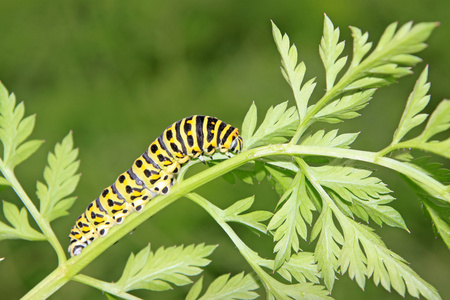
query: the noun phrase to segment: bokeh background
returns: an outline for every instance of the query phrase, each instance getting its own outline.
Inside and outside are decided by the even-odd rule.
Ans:
[[[419,54],[425,61],[414,68],[414,75],[400,80],[398,84],[379,90],[370,105],[362,111],[362,117],[339,124],[341,132],[362,132],[353,147],[365,150],[379,150],[389,143],[416,78],[426,64],[430,64],[430,75],[432,99],[429,111],[442,99],[449,96],[450,60],[450,2],[445,0],[313,1],[205,1],[118,1],[0,0],[0,80],[20,100],[25,102],[27,114],[37,113],[37,123],[32,137],[47,141],[37,153],[17,169],[17,174],[30,196],[35,199],[35,180],[41,180],[47,154],[71,129],[80,152],[82,178],[75,193],[79,198],[67,217],[58,219],[51,224],[65,248],[68,242],[67,234],[75,219],[93,199],[139,156],[152,140],[174,121],[192,114],[212,115],[239,127],[252,101],[256,102],[260,119],[270,106],[293,98],[279,71],[280,60],[272,39],[270,23],[271,18],[295,42],[306,65],[308,78],[318,76],[318,85],[312,98],[317,99],[324,90],[324,73],[318,53],[324,12],[341,28],[341,38],[347,40],[347,53],[351,44],[349,24],[370,32],[370,40],[377,40],[386,26],[395,21],[437,21],[442,22],[428,41],[430,47]],[[185,199],[181,199],[143,224],[131,235],[124,238],[82,272],[109,282],[118,280],[130,251],[137,252],[150,242],[154,251],[159,247],[195,243],[220,244],[204,274],[206,285],[216,276],[226,273],[236,274],[250,269],[227,237],[206,213]],[[394,205],[402,214],[412,234],[386,227],[376,229],[389,247],[404,257],[421,276],[439,289],[443,298],[450,297],[450,255],[440,238],[435,238],[429,220],[423,214],[417,198],[394,173],[384,170],[376,170],[398,198]],[[18,299],[56,267],[56,255],[46,242],[2,241],[0,245],[0,257],[7,257],[0,265],[0,299]],[[256,208],[274,209],[278,197],[266,181],[250,186],[238,183],[231,185],[222,180],[217,180],[198,191],[219,206],[226,207],[238,199],[256,194]],[[369,279],[364,293],[345,275],[339,277],[332,295],[337,299],[400,299],[399,295],[374,286]],[[102,299],[101,292],[73,281],[55,293],[52,299]],[[258,238],[245,228],[235,228],[262,256],[271,257],[271,250],[263,247],[271,238]],[[140,297],[156,299],[183,299],[189,286],[162,293],[136,292]],[[0,198],[19,204],[19,199],[10,191],[3,191]],[[305,244],[303,249],[311,250],[313,245]]]

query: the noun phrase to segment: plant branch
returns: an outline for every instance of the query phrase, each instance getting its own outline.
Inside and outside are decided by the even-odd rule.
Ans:
[[[44,235],[55,251],[57,255],[58,259],[58,264],[60,265],[66,261],[66,255],[63,249],[49,223],[40,213],[27,194],[17,179],[13,171],[9,168],[5,167],[4,162],[0,159],[0,169],[5,179],[9,182],[16,193],[22,201],[34,219]]]
[[[282,155],[290,156],[297,155],[310,155],[343,158],[367,162],[386,167],[402,174],[418,182],[432,192],[434,197],[450,203],[450,195],[445,186],[429,176],[411,166],[393,159],[383,157],[379,157],[377,153],[365,151],[335,148],[286,144],[280,144],[251,149],[243,152],[235,156],[184,180],[179,184],[174,185],[169,195],[156,197],[150,201],[142,212],[130,214],[122,225],[113,227],[107,236],[96,240],[83,250],[81,254],[66,261],[30,291],[23,299],[36,299],[48,297],[73,277],[98,256],[122,237],[129,233],[146,220],[181,197],[201,186],[248,162],[267,156]]]

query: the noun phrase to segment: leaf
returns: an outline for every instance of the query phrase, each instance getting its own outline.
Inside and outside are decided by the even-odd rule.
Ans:
[[[346,149],[350,148],[349,146],[357,137],[359,133],[350,133],[344,134],[337,136],[338,131],[337,129],[329,132],[325,134],[325,130],[319,130],[312,135],[307,136],[301,141],[301,145],[311,146],[330,147],[342,148]]]
[[[55,147],[54,153],[49,152],[48,159],[48,164],[44,170],[44,177],[46,184],[38,181],[36,194],[40,200],[40,213],[50,222],[57,218],[68,214],[68,210],[77,198],[68,196],[73,193],[80,179],[80,174],[75,174],[79,166],[79,161],[76,161],[78,154],[78,149],[73,149],[73,139],[71,131],[62,141],[61,144],[57,143]]]
[[[290,259],[281,266],[277,271],[283,278],[291,283],[293,278],[298,282],[303,283],[312,282],[318,284],[321,277],[316,265],[313,253],[309,252],[299,252],[299,253],[292,255]],[[263,259],[257,263],[264,267],[266,267],[275,272],[275,261],[271,260]]]
[[[31,227],[28,221],[28,214],[26,208],[24,207],[19,211],[16,205],[5,201],[3,201],[3,210],[5,217],[12,226],[12,227],[0,221],[0,240],[9,239],[23,239],[33,241],[39,241],[46,240],[45,236]]]
[[[243,271],[242,273],[236,275],[231,278],[229,274],[222,275],[214,280],[210,285],[205,293],[202,297],[198,298],[200,300],[209,300],[218,299],[222,300],[233,299],[256,299],[259,295],[253,291],[259,287],[255,279],[250,274],[244,275]]]
[[[450,250],[450,205],[443,205],[445,204],[438,205],[436,204],[425,196],[420,197],[427,211],[430,215],[437,232],[441,237],[444,242]]]
[[[367,222],[369,215],[380,227],[383,222],[390,226],[402,228],[408,231],[405,222],[399,213],[391,207],[386,205],[395,199],[387,194],[391,192],[382,181],[378,178],[370,176],[372,172],[347,166],[333,165],[327,165],[319,167],[311,167],[311,173],[321,185],[334,191],[337,195],[329,194],[335,201],[339,201],[339,207],[344,211],[347,216],[352,216],[351,211],[360,218]],[[342,198],[345,202],[340,201],[337,197]]]
[[[274,300],[280,300],[278,299],[289,300],[293,299],[300,300],[317,300],[322,299],[327,300],[334,299],[329,296],[329,292],[321,285],[315,285],[311,283],[284,284],[273,279],[269,287],[267,299]]]
[[[315,240],[318,237],[314,254],[317,264],[318,269],[321,274],[328,291],[332,291],[335,279],[335,273],[338,269],[338,259],[341,254],[341,250],[338,244],[343,244],[344,240],[342,235],[338,230],[335,225],[332,218],[332,211],[327,205],[322,211],[312,230],[311,237],[311,241]]]
[[[300,212],[300,205],[302,201],[309,201],[306,191],[305,184],[305,177],[300,173],[298,173],[292,182],[290,187],[288,188],[279,201],[279,205],[284,202],[281,208],[277,211],[268,224],[268,230],[275,231],[273,240],[277,242],[274,248],[274,252],[278,252],[275,259],[275,270],[279,268],[285,261],[288,261],[291,256],[291,248],[297,253],[300,249],[298,236],[299,236],[306,240],[307,236],[307,229],[306,224]]]
[[[272,29],[274,40],[277,46],[277,48],[281,56],[281,65],[282,63],[281,71],[283,76],[290,86],[293,92],[296,102],[300,118],[304,117],[306,113],[307,104],[313,90],[316,84],[315,84],[313,79],[302,85],[306,70],[306,66],[303,62],[297,63],[297,59],[298,55],[296,46],[294,45],[290,46],[290,41],[287,34],[282,35],[277,26],[272,21]]]
[[[0,176],[0,191],[1,191],[5,189],[10,186],[11,186],[11,185],[4,177]]]
[[[242,126],[242,132],[241,136],[244,141],[244,147],[246,146],[245,141],[247,141],[253,134],[256,127],[257,121],[257,108],[255,104],[255,102],[253,102],[251,106],[244,119]]]
[[[388,249],[377,235],[368,227],[358,223],[340,213],[335,213],[344,232],[344,244],[342,248],[342,254],[339,261],[342,274],[348,271],[351,279],[355,278],[362,289],[365,284],[365,278],[373,277],[374,282],[377,286],[381,282],[382,286],[389,292],[392,286],[400,295],[404,296],[407,288],[408,293],[412,296],[418,298],[421,294],[428,299],[441,299],[435,288],[430,285],[409,267],[404,259]]]
[[[191,283],[191,280],[187,277],[197,275],[203,271],[199,268],[207,265],[210,261],[204,258],[212,253],[216,246],[206,246],[202,244],[196,246],[192,245],[185,247],[172,247],[165,249],[161,247],[154,253],[150,251],[150,245],[142,250],[135,256],[131,253],[121,278],[116,285],[124,292],[137,289],[145,289],[157,291],[161,291],[171,289],[171,284],[179,286]]]
[[[320,110],[314,117],[318,121],[330,123],[337,123],[343,120],[347,119],[351,119],[359,116],[360,114],[355,111],[360,110],[365,107],[372,98],[372,96],[376,89],[370,89],[363,92],[357,92],[345,96],[340,99],[334,101],[329,104]]]
[[[19,164],[30,156],[39,148],[43,141],[35,140],[24,142],[32,132],[35,122],[35,115],[29,116],[23,119],[25,107],[23,103],[19,103],[16,107],[16,99],[14,93],[8,96],[8,92],[4,86],[0,82],[0,139],[3,144],[3,162],[5,163],[6,167],[12,170]]]
[[[265,225],[260,222],[267,220],[272,217],[272,213],[265,211],[255,211],[245,214],[241,215],[241,213],[249,209],[252,205],[254,201],[254,196],[238,201],[223,211],[224,215],[224,220],[227,222],[235,222],[243,224],[259,231],[266,234],[267,229]]]
[[[345,41],[339,42],[339,37],[340,33],[339,28],[335,29],[333,24],[325,13],[323,36],[319,48],[319,53],[325,68],[326,72],[326,89],[329,90],[332,88],[336,79],[337,75],[342,69],[346,65],[347,57],[338,58],[343,52],[345,45]]]
[[[350,67],[342,79],[345,80],[343,91],[350,91],[384,86],[394,82],[398,78],[411,74],[410,67],[420,62],[420,58],[410,54],[422,51],[426,46],[425,41],[437,25],[437,23],[419,23],[413,26],[412,21],[404,25],[397,31],[397,22],[388,26],[379,41],[375,49],[367,56],[372,44],[367,42],[368,34],[362,34],[360,29],[351,26],[352,35],[354,39],[353,48],[353,58]]]
[[[201,292],[203,284],[203,276],[196,282],[195,282],[189,291],[185,299],[186,300],[197,300]]]
[[[353,44],[353,56],[350,68],[352,68],[360,64],[361,61],[364,57],[370,50],[372,46],[372,42],[367,42],[369,34],[366,31],[363,35],[360,29],[356,27],[350,26],[351,32],[352,30]]]
[[[439,133],[448,130],[450,127],[450,100],[443,99],[437,107],[432,114],[429,119],[425,129],[419,137],[423,141],[428,141],[430,138]]]
[[[281,143],[287,141],[286,137],[292,137],[298,125],[298,115],[294,106],[287,109],[288,102],[286,101],[274,107],[270,107],[266,114],[265,118],[253,136],[246,141],[245,142],[247,149],[250,149],[255,147],[272,143]]]
[[[392,144],[396,144],[413,128],[419,125],[424,122],[427,117],[427,114],[419,114],[426,106],[431,98],[427,94],[430,87],[430,83],[427,83],[428,68],[427,66],[419,77],[412,92],[409,96],[407,103],[398,127],[395,133],[393,139]]]

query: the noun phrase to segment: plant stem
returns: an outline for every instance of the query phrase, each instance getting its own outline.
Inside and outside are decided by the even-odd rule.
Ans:
[[[77,274],[79,275],[74,276],[72,280],[75,281],[88,285],[103,291],[120,297],[124,299],[133,300],[141,300],[141,298],[135,296],[127,293],[119,289],[116,285],[93,278],[82,274]]]
[[[278,299],[284,298],[282,294],[278,294],[280,292],[273,288],[271,284],[272,278],[259,266],[257,262],[261,260],[258,254],[246,245],[226,222],[220,213],[222,210],[213,205],[213,204],[204,198],[199,195],[194,193],[191,193],[185,196],[197,204],[210,214],[213,219],[218,223],[230,238],[251,267],[259,277],[266,288],[270,293]]]
[[[19,197],[27,208],[30,213],[45,236],[57,254],[58,260],[59,265],[66,261],[66,255],[54,232],[51,227],[49,222],[41,215],[36,207],[28,196],[19,182],[16,177],[13,170],[5,167],[4,163],[0,159],[0,169],[2,173],[5,178],[11,185],[14,190]]]
[[[81,254],[66,261],[30,291],[23,299],[42,299],[51,295],[98,256],[122,237],[133,230],[146,220],[181,197],[201,186],[248,162],[267,156],[280,155],[310,155],[343,158],[367,162],[386,167],[402,174],[418,182],[437,198],[450,203],[450,195],[445,186],[419,170],[406,164],[390,158],[379,157],[377,153],[347,149],[286,144],[266,146],[245,151],[235,156],[184,180],[179,184],[174,185],[168,195],[156,197],[150,201],[142,212],[130,214],[122,225],[113,227],[106,237],[96,239],[93,243],[84,249]]]

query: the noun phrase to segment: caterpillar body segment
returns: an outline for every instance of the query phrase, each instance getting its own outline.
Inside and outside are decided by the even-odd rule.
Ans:
[[[115,182],[110,186],[104,189],[98,198],[91,202],[84,213],[78,217],[69,234],[70,242],[68,250],[71,256],[79,255],[83,249],[97,238],[106,235],[112,226],[121,224],[130,213],[141,211],[151,199],[160,194],[164,195],[169,193],[178,173],[183,165],[191,159],[199,159],[204,162],[203,155],[210,156],[218,150],[230,157],[230,153],[239,153],[244,145],[237,128],[223,122],[214,117],[195,115],[177,121],[167,128],[148,148],[142,155],[135,160],[131,168],[119,175]]]

